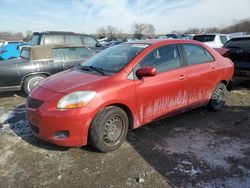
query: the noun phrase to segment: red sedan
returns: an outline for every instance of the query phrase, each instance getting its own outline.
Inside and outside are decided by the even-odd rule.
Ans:
[[[41,82],[38,87],[33,90],[29,96],[27,103],[27,112],[31,129],[34,133],[39,138],[58,145],[67,146],[83,146],[90,142],[97,150],[104,152],[112,151],[120,146],[125,139],[128,129],[132,129],[136,128],[163,117],[169,116],[189,110],[198,107],[206,105],[210,111],[217,111],[222,109],[225,102],[224,97],[226,92],[230,87],[234,69],[233,64],[230,60],[221,56],[214,50],[206,46],[199,42],[182,40],[166,40],[162,41],[152,40],[120,44],[107,49],[99,53],[86,62],[74,68],[50,77]]]

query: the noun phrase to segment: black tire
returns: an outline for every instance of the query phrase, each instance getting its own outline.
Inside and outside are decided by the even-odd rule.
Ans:
[[[33,89],[34,89],[39,82],[46,78],[46,76],[42,74],[36,74],[38,75],[33,75],[29,76],[26,78],[25,79],[23,84],[23,88],[26,94],[29,95],[29,94],[32,90]]]
[[[222,83],[221,83],[219,84],[218,84],[213,93],[209,102],[207,106],[207,108],[209,111],[213,111],[213,112],[222,110],[224,108],[225,104],[225,99],[227,95],[227,90],[226,86]]]
[[[110,106],[103,109],[103,110],[99,112],[92,122],[90,129],[90,141],[94,148],[101,152],[107,152],[112,151],[116,149],[122,144],[126,137],[128,132],[129,121],[126,112],[122,109],[118,107],[112,106]]]

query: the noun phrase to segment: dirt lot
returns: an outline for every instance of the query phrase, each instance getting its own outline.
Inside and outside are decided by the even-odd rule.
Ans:
[[[159,121],[130,132],[125,143],[116,151],[105,154],[94,152],[91,146],[80,148],[65,148],[46,143],[33,137],[27,125],[24,105],[26,99],[19,93],[0,93],[0,187],[124,187],[241,187],[250,187],[250,82],[242,82],[229,94],[226,109],[216,113],[212,113],[203,108],[198,109],[174,117]]]

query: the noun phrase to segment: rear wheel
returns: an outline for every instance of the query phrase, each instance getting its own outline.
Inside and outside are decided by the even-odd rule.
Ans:
[[[23,88],[26,94],[29,95],[30,92],[37,86],[39,82],[46,78],[46,76],[41,74],[37,75],[28,76],[27,78],[25,78],[23,86]]]
[[[128,119],[127,115],[125,111],[118,107],[112,106],[108,107],[107,107],[100,112],[98,114],[93,121],[91,125],[90,132],[90,140],[93,146],[94,147],[99,151],[104,152],[108,152],[116,149],[122,144],[126,137],[128,130]]]
[[[223,83],[219,83],[221,84],[218,84],[212,95],[212,96],[207,106],[208,110],[213,111],[218,111],[222,110],[225,105],[225,99],[227,94],[227,90],[225,85]]]

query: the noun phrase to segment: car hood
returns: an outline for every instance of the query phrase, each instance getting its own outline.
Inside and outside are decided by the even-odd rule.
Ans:
[[[93,90],[96,85],[104,80],[109,78],[108,76],[96,75],[73,69],[72,70],[68,70],[51,76],[39,83],[39,86],[49,90],[52,91],[59,93],[63,93],[67,94],[72,92],[74,91],[89,90]]]
[[[8,66],[17,64],[26,62],[29,61],[24,59],[18,58],[17,59],[13,59],[0,61],[0,67]]]

